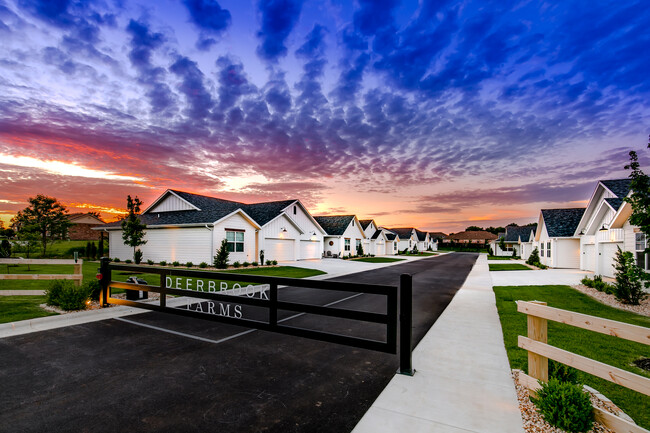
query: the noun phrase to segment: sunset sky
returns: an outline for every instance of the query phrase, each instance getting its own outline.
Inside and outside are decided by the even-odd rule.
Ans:
[[[647,139],[650,127],[650,9],[646,1],[394,1],[184,0],[132,1],[0,0],[0,217],[5,223],[37,193],[55,196],[72,211],[100,211],[108,221],[125,208],[127,194],[140,196],[146,206],[168,188],[248,202],[299,198],[313,214],[353,213],[386,226],[414,226],[433,231],[459,231],[470,225],[487,226],[534,222],[541,208],[585,206],[599,179],[625,177],[629,150],[640,151],[643,169],[648,169]]]

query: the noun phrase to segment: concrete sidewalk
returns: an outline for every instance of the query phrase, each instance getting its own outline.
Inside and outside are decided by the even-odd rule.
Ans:
[[[496,433],[523,433],[523,425],[504,344],[486,256],[480,255],[465,283],[427,334],[413,351],[413,365],[416,370],[414,377],[396,375],[354,429],[352,433],[434,432],[455,433],[465,432]]]

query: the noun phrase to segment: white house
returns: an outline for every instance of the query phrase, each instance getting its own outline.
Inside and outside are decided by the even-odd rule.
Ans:
[[[418,251],[426,251],[430,245],[430,241],[429,234],[426,232],[421,231],[415,228],[414,227],[414,231],[416,236],[416,243]]]
[[[338,215],[336,216],[318,216],[314,217],[317,223],[325,230],[326,234],[324,238],[324,256],[329,257],[335,256],[338,257],[350,255],[354,256],[357,255],[357,248],[360,244],[363,249],[362,243],[366,236],[357,217],[353,215]]]
[[[570,208],[566,209],[545,209],[541,210],[535,237],[535,244],[539,246],[540,262],[547,266],[555,268],[578,268],[580,264],[580,239],[575,233],[579,223],[585,211],[585,208]]]
[[[375,244],[377,242],[373,237],[378,230],[378,227],[374,220],[370,219],[364,220],[359,220],[359,222],[366,238],[362,242],[364,253],[368,254],[377,255],[376,251],[377,249]],[[385,239],[383,247],[385,251]]]
[[[504,233],[500,233],[497,239],[490,241],[490,245],[495,256],[512,256],[514,250],[515,255],[523,258],[524,243],[530,243],[531,232],[534,232],[534,227],[530,226],[525,226],[521,227],[515,226],[507,226]],[[500,237],[504,237],[504,242],[506,249],[502,250],[500,246]],[[526,257],[526,258],[530,255],[531,249]]]
[[[384,234],[386,238],[385,251],[385,255],[395,255],[398,253],[399,237],[397,234],[390,231],[386,229],[382,228],[381,230]]]
[[[520,246],[521,244],[521,258],[527,261],[534,248],[535,234],[536,230],[535,227],[530,227],[530,232],[527,238],[524,236],[521,237]]]
[[[417,236],[415,232],[415,229],[411,227],[412,228],[391,228],[387,230],[398,235],[398,251],[403,251],[406,249],[410,251],[412,250],[414,246],[417,246]]]
[[[223,239],[227,240],[230,262],[259,261],[261,249],[265,251],[265,260],[297,260],[320,257],[325,232],[298,200],[291,200],[251,204],[247,204],[174,190],[167,190],[138,217],[146,225],[145,236],[146,244],[138,247],[143,253],[143,260],[191,262],[197,264],[203,262],[211,263]],[[94,229],[109,232],[110,257],[124,260],[133,258],[133,249],[123,244],[121,222],[114,222]]]
[[[575,235],[580,237],[579,269],[595,272],[593,273],[610,277],[614,277],[614,258],[618,248],[634,253],[641,266],[647,269],[646,257],[643,253],[645,246],[645,237],[638,228],[629,224],[630,205],[622,200],[630,193],[630,179],[600,180],[575,231]]]

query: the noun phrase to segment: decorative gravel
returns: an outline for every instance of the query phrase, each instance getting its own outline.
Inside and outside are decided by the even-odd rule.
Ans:
[[[66,314],[78,312],[82,311],[95,310],[100,309],[99,301],[91,301],[85,310],[73,310],[67,311],[55,306],[50,306],[46,304],[40,304],[39,306],[43,309],[47,311],[54,312],[60,314]],[[160,299],[160,293],[153,292],[149,292],[148,301],[154,301]],[[126,294],[124,293],[111,295],[113,298],[126,299]],[[110,308],[119,306],[115,304],[111,304],[103,308]],[[166,299],[172,299],[173,297],[168,295]],[[139,302],[146,301],[148,300],[139,300]]]
[[[529,397],[528,389],[521,385],[518,380],[519,370],[513,370],[512,374],[515,384],[518,400],[520,410],[523,421],[524,430],[528,433],[565,433],[565,431],[553,426],[546,422],[541,414],[537,412],[536,407]],[[618,411],[610,407],[607,403],[600,400],[590,393],[592,404],[617,415]],[[614,433],[614,432],[596,421],[593,429],[588,432],[592,433]]]
[[[615,295],[608,294],[586,286],[580,284],[571,286],[581,292],[586,294],[607,305],[620,309],[632,312],[638,314],[650,317],[650,295],[638,305],[632,305],[624,304],[616,300]]]

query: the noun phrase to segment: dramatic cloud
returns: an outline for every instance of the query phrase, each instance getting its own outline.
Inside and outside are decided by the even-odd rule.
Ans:
[[[196,44],[197,48],[205,51],[218,42],[213,36],[218,36],[227,29],[231,22],[231,15],[229,11],[221,8],[218,2],[213,0],[185,0],[183,2],[188,9],[193,23],[201,30],[200,36]]]
[[[300,15],[302,4],[301,0],[259,0],[259,11],[261,19],[261,29],[258,34],[262,44],[258,46],[257,52],[263,58],[270,61],[275,61],[279,57],[286,55],[287,51],[285,44],[287,38],[296,24]]]

